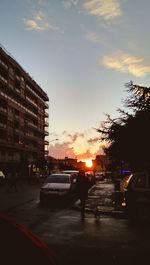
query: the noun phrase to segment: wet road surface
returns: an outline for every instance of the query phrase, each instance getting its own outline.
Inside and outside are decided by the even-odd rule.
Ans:
[[[140,264],[145,262],[149,256],[150,244],[150,230],[149,226],[145,226],[132,224],[126,219],[122,218],[116,218],[102,213],[99,220],[95,219],[91,211],[86,212],[86,217],[83,222],[80,217],[80,212],[75,209],[70,204],[59,207],[55,207],[49,206],[45,207],[41,207],[39,203],[39,188],[37,187],[34,191],[34,195],[31,199],[19,204],[11,209],[7,209],[7,214],[26,227],[30,229],[42,239],[56,254],[59,264],[66,265],[84,264],[88,265],[109,264]],[[95,188],[97,193],[103,194],[99,202],[99,207],[106,207],[113,207],[112,203],[110,199],[112,195],[111,190],[114,187],[109,183],[100,184],[100,189]],[[103,204],[105,200],[105,206]]]

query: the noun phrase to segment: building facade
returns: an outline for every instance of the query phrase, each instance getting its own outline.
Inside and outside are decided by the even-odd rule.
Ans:
[[[93,164],[93,168],[97,171],[105,172],[108,171],[108,168],[110,164],[110,158],[106,155],[97,155],[95,160],[92,160]]]
[[[12,58],[4,48],[0,46],[0,169],[5,171],[9,170],[13,167],[17,167],[20,171],[25,173],[29,165],[36,164],[41,167],[44,156],[48,151],[45,151],[48,144],[46,137],[48,137],[48,121],[49,116],[48,111],[49,106],[46,102],[50,100],[47,95],[41,88],[19,64],[16,60]]]

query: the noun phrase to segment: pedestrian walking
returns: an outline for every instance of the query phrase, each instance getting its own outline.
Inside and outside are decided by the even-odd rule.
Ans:
[[[79,196],[79,198],[81,202],[81,216],[82,220],[84,219],[85,215],[85,205],[86,201],[88,198],[88,197],[89,181],[87,177],[85,176],[85,172],[82,170],[80,170],[78,175],[77,184],[77,192]]]

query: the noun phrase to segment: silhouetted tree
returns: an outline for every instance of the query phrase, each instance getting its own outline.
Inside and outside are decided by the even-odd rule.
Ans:
[[[150,143],[149,139],[150,135],[150,88],[137,85],[134,85],[132,81],[124,85],[129,89],[127,90],[130,95],[124,102],[125,107],[130,108],[130,113],[124,111],[120,109],[118,110],[121,115],[122,116],[116,119],[111,119],[109,115],[107,115],[107,120],[103,123],[101,128],[96,130],[102,134],[101,140],[105,140],[109,143],[109,147],[106,149],[105,147],[105,152],[110,156],[112,160],[112,164],[116,166],[125,164],[134,169],[150,169]]]

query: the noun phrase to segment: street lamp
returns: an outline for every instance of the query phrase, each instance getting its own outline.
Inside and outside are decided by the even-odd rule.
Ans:
[[[55,138],[57,139],[50,140],[49,143],[51,143],[51,142],[59,140],[60,139]]]
[[[46,162],[47,160],[46,170],[48,170],[49,158],[48,160],[49,152],[47,149],[47,153]],[[60,140],[57,138],[55,139],[53,139],[49,141],[49,143]],[[48,146],[47,147],[48,149]]]
[[[51,143],[51,142],[59,140],[57,137],[56,139],[50,140],[49,143]],[[47,145],[47,158],[49,154],[49,153],[48,149],[49,145]]]

